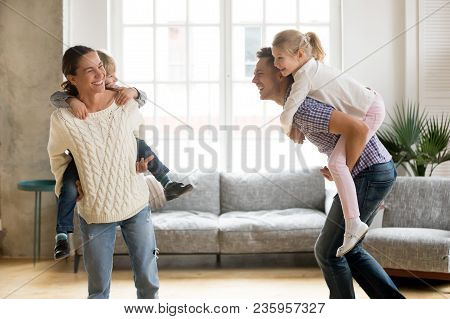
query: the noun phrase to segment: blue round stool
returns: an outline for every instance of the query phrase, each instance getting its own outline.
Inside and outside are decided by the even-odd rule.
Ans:
[[[34,265],[36,261],[36,258],[40,260],[40,244],[41,222],[41,192],[54,192],[55,180],[25,180],[18,182],[18,189],[25,191],[31,191],[35,192],[35,197],[34,220],[34,240],[33,261]]]

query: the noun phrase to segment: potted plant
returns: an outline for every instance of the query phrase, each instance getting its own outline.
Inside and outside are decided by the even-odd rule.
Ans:
[[[426,176],[426,172],[431,176],[435,168],[442,163],[450,160],[450,151],[449,147],[450,135],[450,117],[447,115],[429,117],[427,113],[419,108],[419,104],[411,102],[396,105],[394,112],[394,116],[388,115],[391,120],[391,124],[386,124],[377,132],[377,136],[390,153],[397,167],[401,166],[412,176]]]

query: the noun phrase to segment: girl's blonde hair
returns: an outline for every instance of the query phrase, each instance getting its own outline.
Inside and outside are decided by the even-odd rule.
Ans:
[[[325,58],[325,53],[322,47],[320,40],[317,35],[313,32],[308,32],[304,34],[297,30],[285,30],[276,34],[272,43],[272,47],[275,47],[286,50],[293,55],[297,54],[300,49],[303,49],[305,53],[308,57],[314,57],[318,61],[323,62],[324,56]]]
[[[114,60],[111,56],[100,50],[96,50],[97,53],[99,57],[102,62],[107,74],[110,74],[115,73],[116,69],[116,65]]]

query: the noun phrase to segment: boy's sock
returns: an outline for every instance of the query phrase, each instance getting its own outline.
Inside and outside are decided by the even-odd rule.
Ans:
[[[55,241],[62,240],[66,240],[68,239],[68,235],[65,233],[58,233],[55,237]]]
[[[163,187],[163,188],[167,188],[166,187],[171,181],[171,180],[168,176],[167,174],[163,176],[159,181]]]

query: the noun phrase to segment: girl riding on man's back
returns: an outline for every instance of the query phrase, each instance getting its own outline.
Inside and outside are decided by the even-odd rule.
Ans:
[[[276,35],[272,44],[272,50],[276,66],[285,77],[292,74],[294,81],[289,96],[286,101],[280,119],[283,131],[297,143],[303,143],[304,135],[292,126],[293,118],[299,107],[307,96],[329,105],[340,111],[356,118],[362,121],[366,135],[359,144],[348,143],[342,134],[333,151],[329,155],[328,166],[336,185],[342,205],[345,222],[345,232],[343,244],[337,251],[336,256],[339,257],[345,255],[364,237],[369,227],[360,220],[358,203],[355,186],[351,172],[370,138],[374,135],[381,125],[385,116],[384,102],[378,93],[364,86],[340,71],[322,63],[325,54],[321,46],[319,38],[312,32],[304,34],[296,30],[285,30]]]

